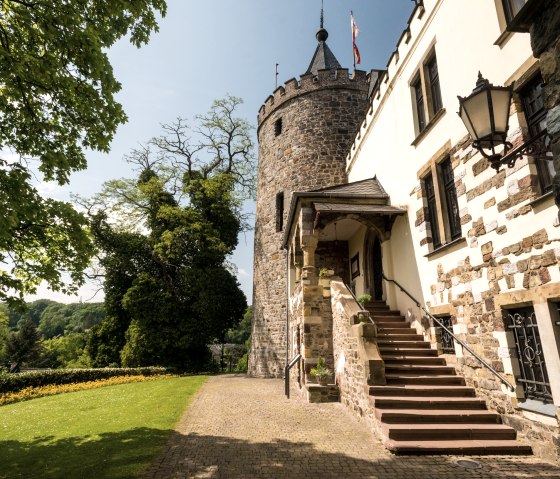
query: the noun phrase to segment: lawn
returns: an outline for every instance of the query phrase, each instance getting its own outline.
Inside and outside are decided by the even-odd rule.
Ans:
[[[46,397],[0,407],[0,479],[27,478],[102,479],[109,478],[136,478],[146,469],[173,432],[174,427],[194,394],[208,378],[201,376],[155,380],[150,382],[125,384]]]

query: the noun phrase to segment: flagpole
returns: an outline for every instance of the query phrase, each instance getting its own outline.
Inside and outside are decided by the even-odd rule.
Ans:
[[[354,74],[356,70],[356,59],[354,51],[354,41],[355,43],[354,34],[354,30],[353,32],[354,25],[353,16],[353,12],[352,10],[350,11],[351,15],[351,25],[352,45],[352,52],[353,64]]]

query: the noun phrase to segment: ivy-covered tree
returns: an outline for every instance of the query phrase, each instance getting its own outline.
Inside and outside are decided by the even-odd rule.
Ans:
[[[0,153],[0,300],[22,306],[24,294],[34,293],[41,281],[46,281],[51,289],[71,293],[83,282],[83,272],[93,254],[93,246],[87,231],[87,220],[68,203],[42,198],[33,184],[33,178],[38,175],[47,181],[67,183],[71,172],[86,168],[85,148],[106,152],[118,125],[126,121],[126,115],[114,96],[122,88],[113,74],[106,50],[121,38],[128,35],[132,43],[137,46],[147,42],[151,33],[157,30],[156,15],[166,13],[166,0],[76,0],[0,0]],[[65,280],[64,272],[69,275],[70,281]]]
[[[229,97],[214,103],[208,115],[200,118],[196,132],[200,141],[194,144],[183,120],[163,128],[168,135],[152,140],[144,149],[133,151],[128,160],[138,167],[138,177],[133,180],[111,181],[90,206],[93,216],[92,231],[101,252],[100,263],[105,272],[106,319],[92,331],[88,346],[94,365],[101,366],[120,361],[125,366],[165,365],[184,370],[195,370],[204,367],[209,359],[208,345],[216,338],[223,338],[226,331],[238,322],[246,308],[246,300],[227,260],[235,248],[244,223],[240,205],[254,190],[254,161],[250,127],[246,122],[233,116],[240,99]],[[107,212],[112,209],[112,214],[134,218],[134,224],[112,224]]]

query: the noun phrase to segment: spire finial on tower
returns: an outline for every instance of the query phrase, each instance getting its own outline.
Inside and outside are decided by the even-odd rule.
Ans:
[[[324,42],[326,41],[328,37],[328,33],[326,29],[324,29],[324,0],[321,0],[322,5],[321,6],[320,27],[316,35],[317,40],[320,42]]]

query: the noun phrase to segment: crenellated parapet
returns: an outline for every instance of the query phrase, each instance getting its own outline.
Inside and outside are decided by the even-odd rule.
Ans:
[[[259,127],[276,109],[293,99],[314,92],[325,89],[333,89],[342,88],[352,90],[367,91],[370,80],[370,76],[366,71],[357,70],[352,73],[346,68],[338,68],[334,70],[319,70],[317,75],[309,74],[301,75],[299,81],[295,78],[286,81],[284,85],[279,87],[265,100],[264,104],[260,107],[258,115],[258,123]]]

